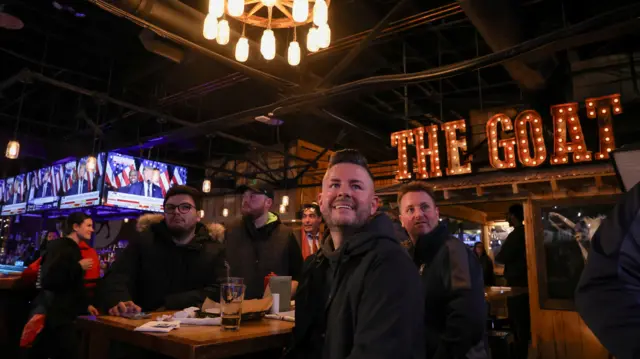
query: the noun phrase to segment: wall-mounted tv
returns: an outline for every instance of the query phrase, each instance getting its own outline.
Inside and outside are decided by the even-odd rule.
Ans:
[[[61,182],[56,183],[56,179],[60,177],[53,174],[60,171],[61,165],[56,165],[47,167],[31,172],[27,173],[27,184],[30,189],[28,194],[27,207],[27,212],[58,208],[59,197],[58,195]]]
[[[12,215],[21,214],[26,211],[27,189],[25,181],[25,174],[21,174],[16,176],[5,179],[4,188],[4,193],[5,203],[2,208],[1,215]]]
[[[0,207],[5,201],[5,179],[0,179]]]
[[[179,184],[186,184],[187,176],[186,168],[146,159],[136,158],[131,156],[109,152],[105,166],[105,174],[106,198],[102,203],[107,206],[114,206],[147,211],[163,212],[163,197],[172,185]]]
[[[64,163],[59,166],[59,174],[61,181],[61,191],[60,209],[68,209],[100,205],[100,193],[103,183],[105,153],[100,153],[97,157],[97,163],[95,171],[87,171],[86,164],[88,157],[84,157],[78,160],[71,160]]]

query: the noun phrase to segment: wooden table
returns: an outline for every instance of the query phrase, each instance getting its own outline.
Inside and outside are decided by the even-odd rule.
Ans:
[[[134,328],[147,322],[152,319],[137,320],[108,316],[99,317],[79,317],[76,323],[86,337],[82,340],[88,348],[87,353],[88,359],[100,359],[107,358],[111,341],[122,342],[179,359],[217,359],[281,348],[288,344],[294,323],[276,320],[263,319],[259,321],[242,322],[239,332],[222,332],[220,326],[190,326],[184,325],[180,328],[167,333],[153,333],[133,332]],[[152,318],[165,314],[171,313],[153,313]]]

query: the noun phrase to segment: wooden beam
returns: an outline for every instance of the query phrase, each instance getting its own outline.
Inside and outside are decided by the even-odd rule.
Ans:
[[[476,195],[479,197],[483,196],[483,188],[481,186],[477,186],[476,189]]]
[[[512,190],[513,194],[518,194],[519,192],[518,184],[517,183],[513,183],[512,186]]]
[[[554,192],[558,192],[559,188],[556,180],[555,179],[551,179],[550,184],[551,182],[552,191]]]

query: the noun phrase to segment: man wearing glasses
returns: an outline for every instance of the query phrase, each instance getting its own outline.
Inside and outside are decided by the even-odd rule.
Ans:
[[[201,207],[202,194],[196,189],[186,186],[174,186],[167,193],[164,199],[164,215],[143,215],[137,222],[138,237],[130,239],[128,246],[117,258],[105,275],[98,292],[102,306],[110,315],[126,316],[143,311],[155,311],[161,309],[181,309],[193,306],[200,306],[206,297],[218,298],[216,287],[217,280],[225,275],[225,260],[223,246],[221,242],[222,232],[219,225],[202,225],[198,211]]]

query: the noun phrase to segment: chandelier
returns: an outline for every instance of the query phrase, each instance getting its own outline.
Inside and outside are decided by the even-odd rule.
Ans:
[[[328,7],[331,0],[209,0],[209,10],[203,24],[203,36],[209,40],[214,40],[221,45],[227,45],[230,40],[230,27],[227,15],[243,23],[242,34],[235,45],[235,59],[240,62],[246,62],[249,56],[249,43],[245,35],[245,25],[249,25],[264,28],[260,43],[260,51],[264,59],[271,60],[275,58],[276,52],[276,39],[273,29],[282,29],[293,28],[293,40],[288,44],[287,55],[288,63],[292,66],[297,66],[301,59],[301,48],[297,38],[297,27],[312,23],[306,38],[306,47],[309,52],[316,52],[330,45],[331,37],[331,31],[328,22]],[[264,7],[267,11],[267,17],[257,15]]]

